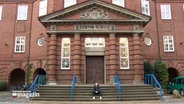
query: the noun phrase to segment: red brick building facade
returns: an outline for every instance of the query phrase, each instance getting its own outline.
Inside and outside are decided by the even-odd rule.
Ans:
[[[169,72],[176,73],[169,76],[184,75],[184,56],[182,53],[184,50],[184,31],[182,28],[184,25],[184,0],[138,0],[134,1],[128,0],[72,0],[70,1],[64,0],[1,0],[0,4],[0,80],[6,81],[11,85],[15,85],[18,83],[25,82],[29,85],[37,74],[46,74],[48,84],[60,84],[71,83],[73,75],[76,75],[78,82],[90,84],[95,82],[104,83],[112,83],[114,75],[118,74],[121,83],[143,83],[143,64],[144,60],[154,61],[157,60],[162,60],[167,64]]]

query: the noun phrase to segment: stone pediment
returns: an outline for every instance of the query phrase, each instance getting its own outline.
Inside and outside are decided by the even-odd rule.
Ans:
[[[107,22],[108,23],[129,23],[127,22],[134,23],[140,23],[144,25],[145,25],[150,21],[150,17],[137,12],[132,11],[122,7],[109,3],[98,0],[91,0],[78,4],[72,6],[55,12],[41,17],[38,19],[44,24],[50,23],[48,24],[57,23],[98,23],[103,22],[103,23]]]

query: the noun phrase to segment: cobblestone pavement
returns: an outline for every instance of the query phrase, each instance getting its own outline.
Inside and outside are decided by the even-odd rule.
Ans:
[[[172,97],[172,95],[163,96],[163,101],[125,101],[117,102],[119,101],[105,102],[79,102],[80,101],[73,102],[71,101],[67,102],[51,101],[29,101],[29,99],[25,98],[12,98],[11,92],[0,92],[0,104],[184,104],[184,96],[183,98],[175,99]]]

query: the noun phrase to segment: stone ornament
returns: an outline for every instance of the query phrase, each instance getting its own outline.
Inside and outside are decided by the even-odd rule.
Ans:
[[[109,14],[107,9],[97,7],[93,7],[91,8],[81,12],[81,19],[109,19]]]
[[[145,37],[144,40],[145,45],[150,46],[152,44],[152,40],[148,37]]]
[[[42,37],[38,39],[37,42],[38,46],[43,46],[46,42],[45,38]]]
[[[139,25],[133,25],[133,30],[139,30]]]
[[[56,30],[56,25],[51,25],[50,28],[50,30]]]

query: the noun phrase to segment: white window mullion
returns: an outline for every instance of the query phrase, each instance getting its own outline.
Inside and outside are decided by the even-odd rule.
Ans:
[[[150,9],[149,4],[149,0],[141,0],[142,13],[146,15],[150,15]]]
[[[85,38],[85,47],[105,47],[105,39],[103,38]]]
[[[24,36],[17,36],[15,40],[15,52],[20,53],[25,52],[25,45],[26,37]]]
[[[2,18],[2,6],[0,4],[0,22]]]
[[[120,51],[119,49],[120,53],[120,69],[129,69],[129,51],[128,42],[128,38],[120,38],[119,41]]]
[[[173,36],[169,36],[165,35],[164,37],[163,35],[164,48],[164,52],[174,52],[174,41]]]
[[[71,6],[77,3],[77,1],[75,0],[64,0],[64,8]]]
[[[29,5],[18,5],[17,19],[18,20],[27,20],[28,6]]]
[[[62,38],[61,51],[61,69],[70,69],[70,45],[71,47],[70,42],[70,38]]]
[[[164,19],[171,19],[171,9],[169,4],[162,4],[160,5],[161,11],[161,18]]]
[[[39,16],[46,15],[47,13],[47,0],[40,0],[39,9]]]
[[[112,0],[112,3],[120,6],[125,7],[125,1],[123,0]]]

